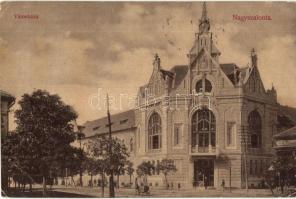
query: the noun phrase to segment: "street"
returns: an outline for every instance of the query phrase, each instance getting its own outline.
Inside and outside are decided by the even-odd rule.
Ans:
[[[119,188],[115,190],[116,194],[116,197],[272,197],[270,190],[264,189],[249,189],[248,191],[240,189],[235,189],[230,192],[229,190],[221,191],[223,190],[216,190],[212,189],[206,190],[202,189],[196,190],[158,190],[154,189],[150,190],[150,195],[140,195],[142,196],[137,195],[134,189]],[[80,188],[82,187],[73,188],[67,187],[69,188],[65,188],[59,187],[61,188],[54,188],[55,191],[62,192],[77,194],[86,195],[90,197],[101,197],[101,187],[91,188],[86,187]],[[105,197],[108,197],[108,188],[105,188]]]

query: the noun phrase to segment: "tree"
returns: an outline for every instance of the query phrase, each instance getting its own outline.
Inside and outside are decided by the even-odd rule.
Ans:
[[[136,171],[137,175],[141,177],[147,175],[145,176],[151,175],[151,172],[154,168],[153,164],[152,164],[149,162],[143,161],[145,162],[143,162],[139,165],[138,166]]]
[[[107,169],[108,165],[107,166],[105,160],[103,160],[99,159],[99,161],[98,159],[96,163],[97,167],[97,174],[98,172],[101,176],[101,183],[102,193],[102,197],[104,197],[104,194],[105,180],[106,182],[105,177],[106,167]]]
[[[296,184],[296,177],[295,179],[296,173],[296,154],[291,151],[277,151],[276,155],[270,165],[264,176],[267,183],[273,195],[275,194],[273,190],[276,186],[281,188],[281,194],[284,194],[284,189],[287,185],[290,186],[295,186]]]
[[[69,145],[75,140],[75,136],[71,122],[77,118],[77,114],[72,107],[64,104],[58,95],[50,95],[47,91],[39,90],[35,90],[31,95],[27,94],[23,95],[21,100],[18,102],[20,107],[15,113],[17,126],[16,131],[19,135],[27,148],[25,159],[31,161],[30,168],[43,177],[43,192],[45,196],[46,190],[46,182],[50,177],[52,170],[63,165],[69,156],[71,156],[75,153],[75,149]]]
[[[157,167],[158,170],[162,173],[163,173],[165,180],[166,188],[168,188],[167,175],[172,172],[176,172],[177,170],[173,160],[169,159],[163,159],[159,164]]]
[[[76,132],[76,138],[79,142],[79,147],[80,145],[79,149],[80,151],[79,155],[80,159],[79,163],[80,161],[79,168],[80,166],[79,171],[79,183],[82,188],[83,184],[82,177],[83,171],[82,164],[84,160],[84,155],[82,147],[82,139],[85,138],[85,134],[83,133],[82,132],[83,126],[78,126],[78,132]],[[76,121],[75,122],[76,124]]]
[[[114,169],[114,173],[117,177],[117,185],[116,183],[118,190],[119,188],[119,179],[120,175],[124,175],[125,171],[125,165],[126,163],[125,162],[121,162],[117,167],[118,168]]]
[[[280,186],[281,190],[281,194],[284,194],[284,187],[286,187],[288,185],[295,185],[296,183],[295,184],[296,178],[295,180],[296,170],[296,158],[293,154],[286,152],[278,152],[277,155],[273,161],[272,164],[274,167],[275,171],[277,175],[276,176],[277,179],[274,181],[276,181],[278,186]]]
[[[79,174],[81,170],[82,161],[84,161],[84,153],[81,153],[81,149],[73,147],[69,145],[62,148],[60,149],[64,151],[60,151],[58,149],[55,159],[56,160],[52,162],[52,165],[50,169],[50,175],[49,177],[52,182],[53,177],[62,176],[63,176],[64,178],[66,169],[67,169],[67,176],[70,176],[75,187],[76,185],[74,181],[73,176]],[[65,157],[63,161],[59,160],[63,157],[61,156]]]
[[[128,176],[129,174],[130,182],[130,187],[132,183],[131,180],[132,176],[134,172],[135,171],[133,167],[133,163],[129,161],[128,160],[126,169]]]
[[[24,139],[19,136],[19,134],[12,132],[7,136],[5,140],[4,139],[1,146],[2,154],[2,162],[6,164],[7,170],[7,176],[9,177],[13,177],[14,181],[18,183],[20,188],[22,184],[22,188],[24,192],[25,189],[25,185],[30,183],[30,192],[32,189],[32,184],[35,180],[31,177],[33,176],[32,161],[35,161],[31,158],[28,158],[26,154],[30,149],[28,145],[27,147],[27,140]]]
[[[156,168],[154,166],[154,165],[149,162],[145,162],[145,161],[143,162],[139,165],[138,166],[136,172],[139,177],[143,177],[145,179],[143,179],[146,184],[148,184],[148,182],[147,177],[151,175],[151,171]]]
[[[112,138],[111,140],[109,139],[104,136],[100,137],[96,137],[91,140],[90,139],[86,145],[88,157],[95,161],[101,161],[106,167],[102,169],[103,168],[98,168],[98,171],[99,170],[104,174],[110,175],[111,172],[117,171],[121,171],[124,167],[126,163],[129,156],[127,149],[127,148],[122,141],[117,138]],[[110,147],[111,145],[111,149],[110,151]]]
[[[88,185],[92,187],[93,186],[92,182],[92,180],[93,182],[92,177],[97,174],[98,167],[101,166],[97,164],[96,160],[91,158],[87,158],[84,163],[84,168],[91,177],[90,181]]]
[[[275,187],[275,174],[273,166],[270,166],[269,168],[264,171],[263,176],[264,176],[264,180],[266,183],[266,184],[270,190],[273,196],[275,196],[275,194],[273,190]]]

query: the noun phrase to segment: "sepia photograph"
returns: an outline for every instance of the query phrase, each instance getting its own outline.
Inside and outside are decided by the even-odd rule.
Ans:
[[[48,198],[130,198],[243,197],[296,197],[296,1],[143,1],[5,1],[0,1],[0,77],[1,197]]]

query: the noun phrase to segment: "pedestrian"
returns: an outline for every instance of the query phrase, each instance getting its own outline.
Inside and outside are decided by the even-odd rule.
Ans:
[[[205,189],[207,189],[208,183],[208,179],[206,175],[204,178],[204,185]]]
[[[147,195],[149,194],[149,188],[147,179],[145,176],[144,181],[144,188],[143,192]]]
[[[135,186],[136,194],[139,195],[140,195],[140,190],[137,177],[135,179]]]
[[[225,181],[226,180],[222,179],[221,188],[222,186],[222,190],[224,193],[225,185]]]

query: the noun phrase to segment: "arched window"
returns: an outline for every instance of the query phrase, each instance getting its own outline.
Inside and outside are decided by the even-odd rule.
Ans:
[[[261,130],[262,128],[261,117],[257,110],[255,110],[251,112],[248,117],[248,121],[250,137],[250,143],[252,148],[257,148],[261,147]]]
[[[141,139],[140,141],[141,132],[141,128],[139,125],[138,129],[137,140],[137,145],[139,149],[140,147],[141,144],[140,143]]]
[[[160,149],[161,147],[161,119],[159,115],[160,114],[154,113],[150,116],[148,126],[148,148],[151,149]]]
[[[196,85],[196,92],[198,93],[203,92],[203,81],[201,80],[199,80]]]
[[[214,114],[210,110],[206,109],[200,109],[195,112],[192,118],[192,146],[196,146],[197,145],[200,147],[208,147],[209,145],[214,146],[216,145],[216,123]]]
[[[210,81],[206,79],[205,80],[205,92],[211,92],[212,90],[212,86]]]
[[[199,93],[203,92],[203,91],[207,92],[211,92],[212,90],[212,86],[211,82],[207,79],[201,79],[203,80],[199,80],[196,84],[196,92]]]
[[[134,151],[133,150],[133,138],[131,138],[130,141],[130,152]]]

